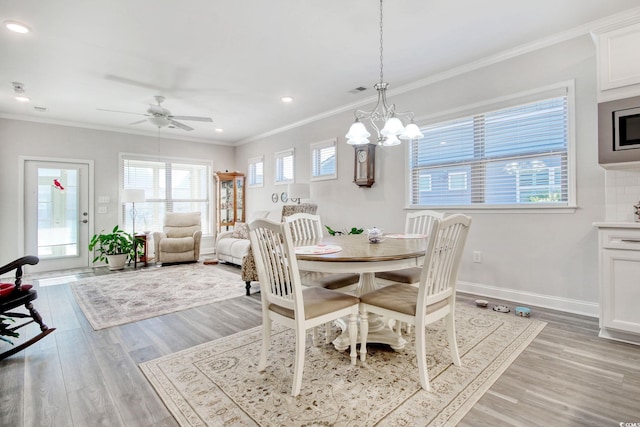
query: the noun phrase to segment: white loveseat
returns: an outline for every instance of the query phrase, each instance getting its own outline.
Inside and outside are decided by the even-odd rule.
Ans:
[[[220,232],[216,235],[216,256],[219,261],[230,263],[238,265],[242,265],[242,260],[250,252],[250,244],[247,224],[238,222],[233,230]],[[266,218],[270,215],[271,211],[260,211],[253,214],[251,220],[258,218]]]

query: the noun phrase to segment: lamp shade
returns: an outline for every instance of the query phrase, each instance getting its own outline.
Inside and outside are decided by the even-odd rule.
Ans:
[[[356,119],[356,120],[351,126],[348,132],[345,136],[350,140],[362,140],[368,138],[370,135],[363,123]]]
[[[399,144],[402,142],[394,135],[389,135],[384,138],[381,145],[386,146],[394,146]]]
[[[167,126],[172,122],[170,120],[164,117],[159,116],[155,116],[153,117],[149,117],[147,120],[159,128]]]
[[[124,189],[122,193],[121,202],[124,203],[140,203],[146,201],[144,189]]]
[[[289,199],[306,199],[310,198],[310,184],[306,183],[300,183],[296,184],[288,184],[287,193]]]
[[[394,135],[399,135],[404,131],[404,127],[400,119],[396,117],[392,117],[388,119],[380,133],[385,136]]]
[[[416,124],[412,122],[406,126],[405,131],[404,133],[400,135],[400,139],[405,139],[412,140],[422,138],[424,136],[417,125]]]

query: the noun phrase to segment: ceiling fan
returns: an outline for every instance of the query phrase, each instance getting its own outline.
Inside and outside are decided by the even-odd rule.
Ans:
[[[150,104],[146,113],[138,113],[114,110],[97,108],[97,110],[103,111],[142,115],[148,117],[145,119],[131,123],[129,125],[136,125],[148,121],[159,128],[169,126],[173,126],[188,131],[194,130],[193,128],[175,120],[185,120],[207,122],[212,122],[212,119],[208,117],[186,116],[178,116],[172,115],[170,111],[161,105],[165,100],[165,96],[157,95],[154,97],[158,105]]]

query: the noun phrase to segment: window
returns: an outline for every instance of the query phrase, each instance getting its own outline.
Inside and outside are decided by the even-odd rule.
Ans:
[[[336,139],[335,139],[325,141],[311,144],[311,155],[312,173],[311,180],[313,181],[331,179],[337,179],[337,149],[336,151],[337,143]]]
[[[210,200],[211,166],[210,162],[182,159],[150,159],[140,156],[121,154],[120,158],[121,178],[121,189],[138,188],[145,190],[146,201],[142,203],[136,203],[136,231],[158,231],[162,229],[164,214],[168,212],[201,212],[202,234],[211,234],[210,209],[212,205]],[[121,209],[121,223],[128,232],[132,232],[132,207],[128,204]]]
[[[570,165],[570,123],[568,87],[563,86],[562,91],[555,90],[552,94],[539,95],[525,102],[504,108],[422,127],[424,138],[412,142],[410,146],[410,205],[415,206],[481,206],[504,207],[510,205],[521,207],[543,206],[548,207],[558,206],[565,207],[572,203],[573,194]]]
[[[279,184],[294,183],[294,150],[292,149],[287,150],[275,153],[275,183]]]
[[[260,157],[250,158],[248,161],[248,182],[247,187],[263,187],[264,181],[264,173],[263,169],[264,165],[263,158],[262,156]]]

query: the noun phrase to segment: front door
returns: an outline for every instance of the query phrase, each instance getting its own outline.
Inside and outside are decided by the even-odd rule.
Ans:
[[[24,222],[25,255],[37,255],[40,259],[39,264],[28,269],[37,272],[89,267],[89,253],[88,249],[89,233],[92,226],[89,213],[89,163],[77,162],[66,162],[28,159],[24,161]]]

